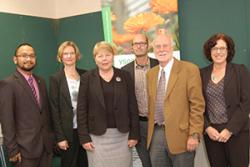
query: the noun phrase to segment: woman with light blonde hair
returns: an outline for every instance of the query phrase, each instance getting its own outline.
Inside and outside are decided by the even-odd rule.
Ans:
[[[77,131],[78,126],[77,119],[76,108],[77,106],[78,92],[80,84],[80,75],[86,71],[77,68],[76,65],[77,62],[80,58],[80,52],[77,46],[74,42],[70,41],[65,41],[59,46],[58,51],[57,58],[59,62],[63,64],[63,68],[56,73],[50,77],[50,97],[52,117],[53,122],[55,130],[57,144],[61,151],[62,160],[61,163],[61,167],[88,167],[86,152],[81,146],[79,142]]]
[[[78,131],[80,142],[87,152],[89,167],[132,167],[132,153],[131,149],[136,145],[139,138],[139,122],[137,105],[134,90],[134,86],[128,72],[112,67],[115,53],[115,49],[111,44],[104,42],[98,42],[93,49],[93,55],[97,68],[85,73],[81,78],[81,83],[79,93],[77,112],[78,123],[79,123]]]

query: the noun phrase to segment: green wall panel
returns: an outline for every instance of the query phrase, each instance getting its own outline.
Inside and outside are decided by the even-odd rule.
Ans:
[[[95,67],[95,64],[93,60],[92,51],[95,44],[97,42],[104,40],[103,28],[102,23],[102,19],[101,12],[97,12],[95,13],[87,14],[78,16],[70,17],[62,19],[60,19],[58,33],[58,45],[62,42],[66,40],[70,40],[75,41],[79,48],[81,53],[82,53],[82,57],[78,63],[78,66],[85,69],[90,69]]]
[[[9,75],[15,70],[15,66],[12,61],[12,57],[15,49],[20,43],[25,42],[31,43],[34,47],[36,51],[38,63],[35,69],[36,73],[41,75],[47,77],[55,68],[54,58],[56,46],[56,40],[54,31],[53,27],[53,21],[50,19],[35,17],[19,15],[3,13],[0,13],[0,69],[1,67],[0,74],[0,79],[2,79]]]
[[[57,48],[61,42],[67,40],[71,40],[76,42],[82,54],[82,59],[78,63],[80,68],[90,69],[96,67],[92,57],[92,50],[95,43],[104,39],[103,33],[101,12],[97,12],[95,13],[87,14],[65,18],[57,20],[53,19],[44,18],[20,15],[4,13],[0,13],[0,80],[6,77],[11,74],[15,70],[15,66],[12,61],[12,56],[16,47],[22,42],[26,42],[31,43],[34,47],[36,51],[37,55],[37,60],[38,64],[34,71],[36,73],[44,77],[48,82],[48,77],[53,73],[58,70],[61,66],[56,60]]]
[[[233,38],[236,44],[236,55],[233,62],[242,63],[250,67],[249,50],[249,32],[250,27],[249,23],[250,17],[249,12],[250,9],[249,4],[249,0],[208,0],[179,0],[179,13],[180,35],[181,57],[182,59],[191,61],[197,64],[201,67],[205,66],[209,63],[204,57],[202,51],[203,43],[213,34],[217,32],[224,32],[229,35]],[[248,3],[248,8],[246,4],[246,3]],[[248,13],[248,16],[245,14]]]

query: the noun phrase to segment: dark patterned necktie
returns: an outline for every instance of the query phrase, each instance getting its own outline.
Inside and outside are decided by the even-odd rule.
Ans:
[[[162,68],[161,73],[161,75],[158,83],[156,99],[156,107],[154,116],[155,118],[155,123],[159,124],[157,125],[162,125],[164,121],[164,117],[163,113],[164,107],[165,89],[166,80],[165,77],[165,72]]]
[[[34,77],[30,76],[29,75],[28,82],[30,86],[34,97],[35,97],[37,104],[39,104],[38,98],[37,93],[35,89],[33,78]],[[39,106],[40,106],[41,105],[39,105]]]

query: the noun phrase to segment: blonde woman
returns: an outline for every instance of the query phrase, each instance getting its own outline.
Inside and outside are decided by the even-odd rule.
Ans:
[[[79,92],[77,115],[79,126],[78,130],[80,142],[87,151],[88,161],[90,167],[131,167],[132,163],[132,155],[131,148],[135,146],[139,138],[139,122],[137,105],[135,96],[133,83],[128,72],[112,67],[115,52],[114,48],[109,44],[105,42],[100,42],[95,45],[93,52],[94,58],[97,68],[84,74],[81,78],[81,84]]]
[[[76,108],[77,106],[78,92],[80,84],[80,75],[86,71],[76,68],[76,64],[80,57],[80,53],[78,48],[74,42],[70,41],[65,41],[60,45],[58,49],[58,53],[57,57],[59,62],[63,63],[63,69],[62,69],[50,77],[50,100],[51,104],[54,128],[55,128],[56,138],[57,144],[61,151],[62,161],[61,160],[62,167],[88,167],[87,161],[86,152],[81,146],[79,142],[77,131],[78,126],[77,119]]]

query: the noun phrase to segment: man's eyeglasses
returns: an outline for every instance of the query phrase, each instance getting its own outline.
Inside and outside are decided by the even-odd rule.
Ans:
[[[145,47],[147,44],[147,42],[134,42],[136,43],[132,43],[132,45],[138,47],[138,46]]]
[[[30,55],[26,54],[19,54],[21,55],[16,55],[16,57],[20,57],[26,59],[30,58],[31,59],[37,58],[36,57],[36,55],[34,54],[28,54]]]

